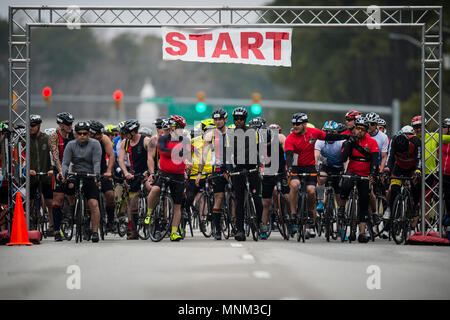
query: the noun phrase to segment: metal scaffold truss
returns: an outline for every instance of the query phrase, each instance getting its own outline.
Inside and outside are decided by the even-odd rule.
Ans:
[[[9,11],[9,62],[10,68],[9,117],[12,137],[9,141],[9,155],[14,155],[9,164],[8,172],[9,178],[10,204],[14,205],[15,193],[21,189],[26,189],[29,196],[29,168],[22,170],[22,165],[29,156],[29,147],[30,73],[30,59],[31,29],[41,27],[63,27],[71,29],[90,27],[140,27],[157,28],[161,27],[206,28],[227,27],[231,28],[254,27],[262,28],[287,27],[297,28],[314,27],[357,27],[364,28],[366,33],[376,29],[391,27],[403,27],[420,28],[422,32],[421,46],[422,52],[422,109],[423,129],[422,150],[425,150],[425,140],[435,139],[441,145],[442,107],[442,6],[406,6],[278,7],[108,7],[88,6],[84,7],[70,6],[10,6]],[[434,230],[442,231],[441,219],[443,212],[442,158],[442,147],[438,153],[434,150],[422,153],[422,159],[425,167],[433,158],[437,165],[424,170],[424,179],[422,179],[422,203],[425,203],[425,189],[431,189],[433,194],[432,200],[428,206],[422,206],[422,231],[425,231],[425,216],[434,216],[428,223]],[[25,201],[28,221],[29,201]],[[431,180],[431,176],[435,176],[434,185],[429,185]],[[26,128],[26,135],[20,133],[20,128]],[[18,99],[12,99],[13,93]]]

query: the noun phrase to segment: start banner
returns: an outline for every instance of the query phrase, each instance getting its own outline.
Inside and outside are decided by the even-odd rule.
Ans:
[[[166,28],[162,28],[162,42],[163,60],[177,60],[216,63],[235,63],[291,67],[291,49],[292,29],[283,29],[277,28],[273,29],[259,28],[208,29],[196,30]]]

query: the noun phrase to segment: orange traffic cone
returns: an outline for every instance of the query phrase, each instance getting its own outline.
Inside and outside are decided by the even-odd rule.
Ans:
[[[13,223],[11,234],[11,238],[10,243],[7,243],[8,246],[15,245],[33,245],[29,240],[28,232],[24,214],[23,204],[20,192],[17,192],[16,197],[16,201],[14,210]]]

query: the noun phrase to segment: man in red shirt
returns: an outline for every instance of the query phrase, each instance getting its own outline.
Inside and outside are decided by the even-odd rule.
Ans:
[[[341,157],[342,162],[346,162],[349,158],[346,174],[354,176],[367,177],[370,175],[370,182],[373,182],[378,172],[378,157],[379,151],[378,144],[367,132],[369,125],[365,118],[360,117],[355,119],[354,136],[350,137],[348,141],[344,142]],[[341,193],[341,198],[344,204],[339,209],[339,214],[342,215],[345,209],[345,204],[354,183],[357,184],[359,207],[360,235],[359,233],[358,242],[367,243],[369,239],[366,233],[366,228],[368,217],[369,193],[370,193],[369,180],[358,180],[344,179],[342,184]],[[352,241],[356,240],[356,228],[352,230],[350,237]]]
[[[285,141],[285,147],[286,161],[289,175],[293,174],[304,173],[317,174],[315,165],[314,148],[316,140],[326,140],[330,141],[343,140],[349,138],[349,135],[343,135],[335,133],[327,133],[316,128],[307,127],[308,117],[305,113],[295,113],[292,118],[293,132],[289,134]],[[315,237],[314,229],[311,225],[315,219],[316,213],[316,188],[317,176],[311,176],[305,178],[307,198],[307,206],[309,221],[306,232],[306,238]],[[300,178],[297,176],[292,176],[290,182],[290,191],[289,196],[291,220],[290,228],[292,232],[297,232],[294,222],[296,219],[296,209],[298,201],[298,189],[300,185]],[[296,158],[294,161],[294,155]]]

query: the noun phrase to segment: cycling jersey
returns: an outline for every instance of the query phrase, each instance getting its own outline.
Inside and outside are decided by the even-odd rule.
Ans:
[[[340,158],[340,154],[344,140],[329,143],[331,142],[320,140],[315,143],[315,149],[320,151],[325,160],[324,164],[329,167],[338,168],[342,168],[343,164]]]
[[[325,139],[326,133],[316,128],[307,127],[304,135],[298,134],[294,132],[290,133],[286,139],[285,144],[285,151],[292,151],[298,155],[297,163],[292,165],[305,167],[306,166],[315,165],[314,150],[315,143],[318,139],[323,140]]]
[[[52,169],[51,165],[50,152],[48,142],[48,135],[42,132],[38,132],[35,136],[30,135],[30,159],[26,162],[30,166],[30,170],[33,170],[37,172],[47,172]],[[51,177],[43,177],[43,182],[47,184],[51,184]],[[31,184],[33,184],[39,180],[35,177],[30,177],[31,181]]]
[[[144,142],[145,136],[142,134],[138,142],[135,146],[131,146],[131,140],[127,139],[121,143],[125,143],[125,150],[127,154],[127,161],[130,167],[134,174],[141,174],[148,170],[147,159],[147,150],[145,149]]]
[[[196,179],[198,172],[199,165],[202,154],[203,149],[204,141],[202,136],[198,136],[191,139],[191,152],[193,165],[191,171],[190,175],[190,179]],[[212,162],[211,160],[212,154],[211,150],[208,150],[206,162],[203,168],[202,173],[203,178],[207,174],[212,172]]]
[[[425,173],[427,174],[434,173],[438,172],[435,157],[430,155],[430,152],[437,156],[439,139],[439,134],[436,133],[432,134],[426,133],[425,138]],[[442,139],[443,144],[450,143],[450,135],[444,135],[443,134]]]
[[[366,133],[362,139],[356,141],[356,143],[344,142],[342,152],[341,159],[344,163],[348,158],[350,159],[348,164],[347,171],[348,172],[356,174],[360,176],[367,176],[372,173],[372,174],[376,174],[377,163],[379,150],[377,142],[373,139]]]
[[[89,138],[87,142],[81,145],[78,140],[73,140],[68,143],[64,151],[63,163],[62,164],[63,175],[67,174],[71,161],[73,165],[72,170],[73,172],[82,173],[89,173],[100,174],[101,151],[101,147],[99,142],[95,139]]]
[[[389,151],[387,163],[386,167],[392,170],[397,167],[404,170],[410,170],[421,169],[421,143],[420,139],[416,136],[412,135],[408,135],[409,141],[409,146],[407,151],[401,153],[394,149],[391,142]],[[393,136],[392,143],[397,137],[399,136]]]
[[[379,148],[378,166],[379,165],[381,165],[381,159],[382,161],[381,154],[382,152],[386,152],[387,154],[389,147],[389,140],[386,134],[379,130],[376,131],[378,132],[374,135],[369,134],[371,138],[376,140]]]
[[[173,141],[171,134],[166,134],[159,137],[158,142],[158,151],[160,155],[160,159],[159,164],[161,170],[167,173],[178,174],[184,174],[185,170],[185,162],[183,161],[186,156],[183,152],[183,144],[186,149],[186,151],[190,152],[190,143],[186,143],[186,138],[182,136],[178,137],[178,141]]]

